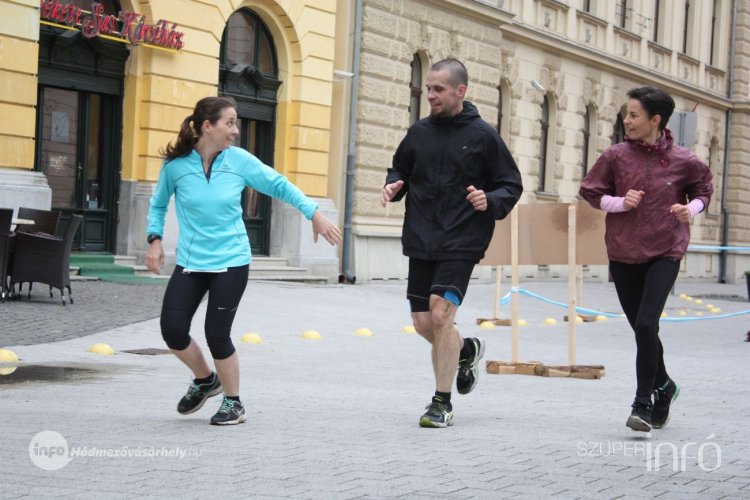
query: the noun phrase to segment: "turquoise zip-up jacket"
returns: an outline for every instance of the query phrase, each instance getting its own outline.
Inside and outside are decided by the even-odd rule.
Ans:
[[[277,198],[297,208],[310,220],[319,207],[283,176],[248,152],[240,148],[231,147],[219,153],[212,165],[210,177],[204,173],[201,156],[194,150],[187,156],[164,162],[150,204],[147,233],[162,235],[165,218],[170,200],[174,193],[179,229],[179,235],[177,251],[177,265],[194,270],[215,270],[249,264],[252,259],[249,241],[242,217],[241,197],[244,189],[249,187],[267,195]]]

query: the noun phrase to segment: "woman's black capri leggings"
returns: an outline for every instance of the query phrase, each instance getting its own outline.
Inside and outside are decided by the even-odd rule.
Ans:
[[[181,351],[187,348],[191,343],[190,331],[192,319],[204,295],[208,292],[209,296],[205,322],[206,339],[213,358],[221,360],[230,357],[235,351],[230,335],[234,317],[248,281],[249,265],[233,267],[222,273],[202,273],[198,272],[184,273],[184,267],[177,265],[167,287],[163,302],[161,317],[161,329],[163,338],[170,349]]]

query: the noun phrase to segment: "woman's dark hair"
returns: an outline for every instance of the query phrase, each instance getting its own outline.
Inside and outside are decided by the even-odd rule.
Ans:
[[[174,160],[175,158],[187,156],[192,150],[195,144],[202,133],[202,125],[207,120],[213,125],[220,119],[223,109],[230,108],[236,109],[236,102],[232,97],[221,97],[205,97],[198,101],[192,114],[186,117],[181,124],[177,139],[174,145],[170,142],[165,149],[160,149],[159,153],[168,161]]]
[[[661,118],[659,125],[659,130],[663,131],[666,127],[673,112],[675,107],[675,102],[669,93],[663,90],[653,86],[649,86],[632,89],[627,93],[628,98],[638,100],[651,119],[658,114]]]

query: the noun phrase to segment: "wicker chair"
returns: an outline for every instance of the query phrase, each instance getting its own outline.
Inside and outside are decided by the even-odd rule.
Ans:
[[[25,225],[19,224],[16,228],[16,233],[43,233],[54,236],[62,213],[58,211],[47,211],[21,207],[18,212],[18,218],[32,220],[36,223],[33,225]]]
[[[83,218],[82,216],[73,215],[63,238],[42,234],[16,233],[16,247],[11,279],[11,289],[17,283],[22,284],[28,281],[29,285],[28,299],[31,299],[31,289],[34,282],[44,283],[50,285],[50,297],[52,297],[52,287],[61,289],[63,307],[66,305],[64,289],[67,288],[71,304],[73,304],[70,285],[69,270],[70,257],[73,240]]]
[[[0,209],[0,301],[5,302],[6,292],[8,289],[8,267],[10,259],[10,255],[15,236],[10,230],[13,213],[13,209]]]

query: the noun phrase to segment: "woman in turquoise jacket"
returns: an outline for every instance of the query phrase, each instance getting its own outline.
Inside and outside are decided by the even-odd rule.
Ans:
[[[242,218],[241,196],[244,189],[249,187],[295,206],[312,222],[315,242],[320,234],[333,246],[341,242],[341,231],[317,210],[318,206],[284,177],[245,150],[231,146],[238,134],[236,104],[230,97],[206,97],[197,102],[193,114],[184,119],[175,145],[169,144],[162,153],[165,159],[150,204],[147,233],[150,246],[146,258],[146,266],[157,275],[164,262],[164,252],[161,242],[165,218],[170,200],[174,194],[179,228],[176,266],[165,293],[161,315],[162,336],[172,352],[192,370],[195,379],[178,405],[178,412],[185,415],[199,410],[208,398],[225,392],[219,411],[211,418],[211,425],[231,425],[246,421],[247,417],[239,395],[239,359],[230,337],[232,323],[247,283],[251,253],[249,241]],[[208,297],[205,327],[206,339],[216,366],[216,374],[209,367],[200,348],[189,335],[192,318],[206,292]]]

